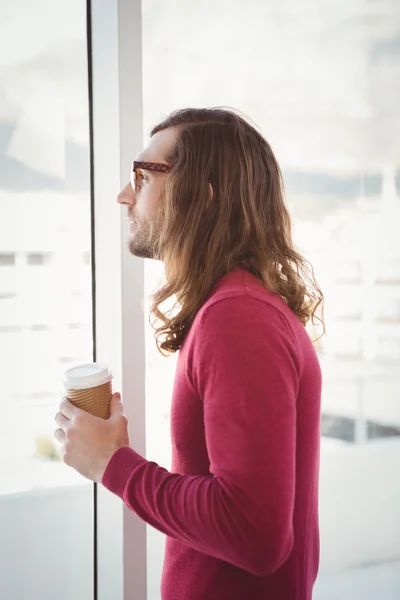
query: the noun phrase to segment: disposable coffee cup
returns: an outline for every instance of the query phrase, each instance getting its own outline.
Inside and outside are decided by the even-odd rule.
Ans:
[[[89,363],[76,366],[65,371],[64,376],[64,385],[67,396],[71,403],[85,411],[103,419],[108,419],[110,415],[110,404],[112,396],[112,373],[104,363]]]

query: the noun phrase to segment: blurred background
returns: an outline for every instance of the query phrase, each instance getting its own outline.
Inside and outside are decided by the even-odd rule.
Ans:
[[[400,5],[397,0],[304,0],[250,0],[244,5],[235,0],[197,3],[143,1],[143,80],[145,136],[169,111],[186,106],[231,106],[251,117],[270,143],[282,168],[297,247],[310,259],[326,298],[325,314],[327,335],[317,344],[324,375],[320,498],[321,568],[314,595],[315,600],[394,600],[400,598],[400,245],[398,239],[400,216]],[[66,600],[92,597],[92,486],[61,464],[52,437],[54,412],[63,394],[61,376],[66,367],[92,360],[92,306],[90,168],[86,22],[86,3],[82,0],[17,0],[0,6],[0,365],[2,380],[0,434],[0,576],[6,600],[25,597]],[[147,457],[170,467],[169,410],[176,357],[162,358],[156,349],[151,329],[146,327],[146,417]],[[164,536],[148,528],[148,599],[158,600]],[[146,260],[146,295],[150,294],[162,277],[162,265]],[[62,522],[64,503],[74,502],[74,520]],[[60,567],[63,555],[73,559],[68,577]],[[76,531],[81,539],[78,549],[73,546]],[[54,527],[58,533],[55,553]]]

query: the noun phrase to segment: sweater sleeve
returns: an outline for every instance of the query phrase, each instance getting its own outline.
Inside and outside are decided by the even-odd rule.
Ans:
[[[210,461],[210,476],[194,476],[174,474],[152,462],[147,461],[130,448],[119,449],[111,459],[103,478],[103,485],[121,497],[127,505],[148,523],[169,536],[201,552],[219,558],[254,574],[263,576],[273,573],[285,562],[292,548],[293,538],[292,522],[293,518],[295,482],[296,407],[299,377],[298,352],[292,332],[280,310],[247,295],[221,300],[209,306],[202,315],[193,342],[188,362],[188,377],[204,404],[204,420],[207,450]]]

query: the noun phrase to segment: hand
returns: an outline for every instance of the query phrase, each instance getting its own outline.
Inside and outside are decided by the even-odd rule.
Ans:
[[[73,468],[86,478],[96,482],[101,482],[103,475],[112,456],[120,448],[129,445],[128,420],[124,413],[120,395],[116,393],[112,398],[110,408],[110,418],[106,420],[96,417],[80,409],[71,403],[67,398],[63,398],[60,406],[60,410],[56,415],[55,420],[59,428],[55,432],[54,436],[61,445],[61,452],[64,463]]]

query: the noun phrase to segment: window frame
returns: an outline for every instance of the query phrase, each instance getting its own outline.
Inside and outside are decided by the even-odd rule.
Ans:
[[[140,151],[143,141],[142,78],[142,25],[140,0],[108,0],[97,2],[87,0],[90,30],[88,38],[90,65],[89,97],[91,101],[92,127],[92,168],[94,259],[95,357],[108,363],[114,374],[113,386],[115,391],[121,391],[130,426],[130,436],[136,450],[145,455],[145,352],[144,317],[141,306],[144,293],[144,261],[130,256],[127,248],[128,230],[125,211],[116,205],[116,195],[129,180],[132,159]],[[98,484],[95,489],[96,523],[96,549],[95,568],[97,576],[97,600],[127,600],[131,598],[147,599],[146,525],[122,504],[120,500]],[[118,523],[117,529],[109,523]]]

